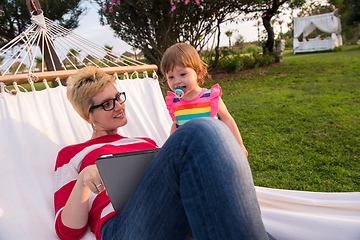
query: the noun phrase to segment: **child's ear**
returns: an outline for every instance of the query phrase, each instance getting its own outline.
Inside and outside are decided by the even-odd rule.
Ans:
[[[200,70],[198,70],[197,73],[197,79],[198,77],[197,81],[199,85],[203,84],[204,82],[204,78],[203,80],[204,75],[202,71]]]

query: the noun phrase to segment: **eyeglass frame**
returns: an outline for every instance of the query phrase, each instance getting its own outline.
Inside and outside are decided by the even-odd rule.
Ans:
[[[96,105],[90,107],[89,112],[90,112],[97,108],[102,107],[104,111],[112,111],[110,110],[114,109],[115,105],[115,101],[117,101],[121,104],[123,104],[126,100],[126,96],[125,92],[119,92],[117,93],[115,98],[109,99],[105,101],[100,104]],[[113,107],[110,109],[106,110],[104,106],[105,103],[110,101],[112,100],[113,102]],[[122,95],[124,95],[124,99],[121,103],[119,100],[120,99],[121,101],[121,98],[118,98]]]

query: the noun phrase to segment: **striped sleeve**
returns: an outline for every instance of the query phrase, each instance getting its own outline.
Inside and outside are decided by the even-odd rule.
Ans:
[[[56,212],[55,221],[55,229],[56,233],[60,239],[67,239],[72,240],[78,239],[85,234],[88,226],[87,225],[80,229],[73,229],[66,226],[62,223],[61,218],[61,214],[62,210],[65,205],[70,194],[76,182],[78,174],[78,170],[73,164],[70,160],[72,155],[74,155],[77,149],[67,147],[60,151],[57,158],[55,169],[55,176],[54,174],[55,182],[55,192],[54,196],[55,214]]]
[[[54,198],[55,214],[55,229],[57,234],[60,239],[78,239],[87,231],[88,225],[98,238],[99,236],[101,227],[105,220],[114,215],[115,213],[112,207],[108,208],[111,204],[109,199],[105,192],[98,194],[90,192],[89,201],[89,220],[87,225],[80,229],[72,229],[65,226],[61,220],[61,213],[68,199],[77,180],[79,172],[80,172],[86,167],[94,164],[99,155],[104,154],[123,152],[134,151],[153,148],[157,148],[156,142],[148,138],[125,138],[118,135],[89,140],[88,142],[75,145],[64,147],[58,154],[56,163],[54,176],[55,188]]]

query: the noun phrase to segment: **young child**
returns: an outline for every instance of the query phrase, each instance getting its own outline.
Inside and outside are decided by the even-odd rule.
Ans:
[[[162,72],[166,78],[169,86],[175,93],[169,91],[167,97],[165,98],[167,107],[170,115],[174,121],[171,130],[170,135],[179,127],[189,120],[200,117],[209,117],[218,118],[228,126],[240,144],[246,156],[249,155],[244,145],[236,123],[230,114],[221,98],[221,87],[217,84],[210,89],[202,88],[198,85],[203,83],[204,76],[207,74],[207,66],[200,58],[195,48],[188,44],[184,43],[177,43],[166,50],[161,61],[160,67]]]

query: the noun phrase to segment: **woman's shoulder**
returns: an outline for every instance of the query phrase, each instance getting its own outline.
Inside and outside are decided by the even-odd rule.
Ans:
[[[113,134],[111,135],[107,135],[84,141],[84,142],[72,144],[65,146],[62,150],[66,151],[70,150],[74,150],[84,148],[95,144],[104,143],[115,141],[120,139],[127,138],[117,134]]]
[[[86,148],[92,148],[93,145],[102,146],[109,146],[113,145],[116,146],[125,145],[129,144],[136,143],[140,140],[155,147],[157,147],[157,145],[155,141],[150,138],[146,137],[142,137],[130,138],[122,136],[117,134],[112,134],[114,135],[108,135],[93,139],[80,143],[69,145],[62,148],[58,153],[58,158],[64,158],[66,159],[71,158]]]
[[[64,156],[68,155],[72,153],[76,153],[80,152],[80,151],[88,146],[89,146],[89,144],[85,144],[89,141],[81,143],[80,143],[68,145],[63,147],[58,153],[58,156]]]
[[[146,142],[154,146],[154,147],[158,147],[155,141],[150,138],[146,137],[140,137],[130,138],[122,136],[117,134],[112,134],[114,135],[108,135],[93,139],[80,143],[69,145],[64,147],[58,152],[58,156],[68,158],[73,156],[80,152],[84,149],[92,146],[95,145],[103,146],[108,145],[112,145],[113,142],[115,146],[116,145],[124,145],[119,143],[118,141],[123,142],[120,140],[125,140],[127,144],[136,143],[138,139]]]
[[[84,149],[93,145],[100,144],[104,144],[116,141],[122,139],[126,138],[122,136],[117,134],[112,134],[114,135],[108,135],[93,139],[90,139],[84,142],[68,145],[63,147],[58,153],[58,160],[60,159],[64,159],[64,161],[68,161],[65,159],[69,159],[71,158]]]
[[[140,137],[139,139],[145,140],[147,142],[151,144],[156,148],[158,147],[158,146],[154,140],[150,138],[144,137]]]

